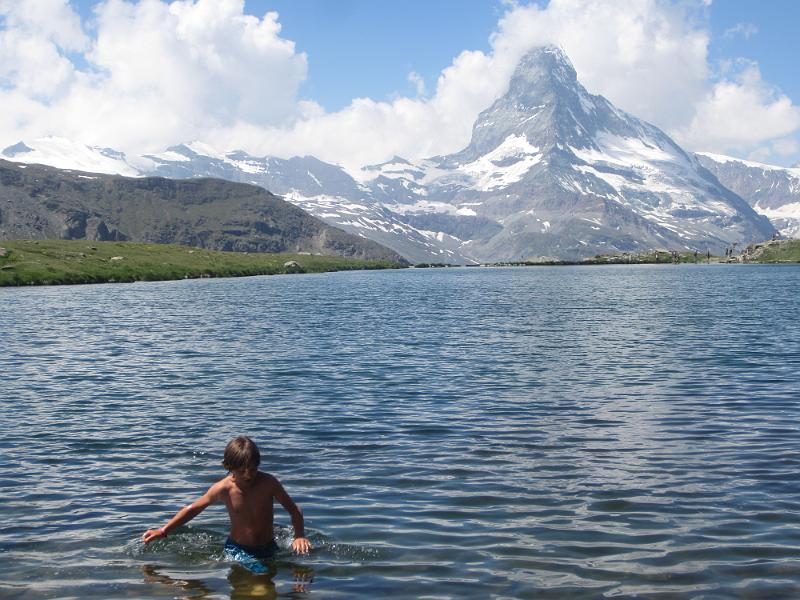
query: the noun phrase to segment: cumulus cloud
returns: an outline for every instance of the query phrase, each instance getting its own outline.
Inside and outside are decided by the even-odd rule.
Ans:
[[[243,0],[180,0],[169,4],[156,0],[145,0],[135,3],[122,0],[108,0],[95,6],[95,38],[87,40],[80,26],[80,20],[65,0],[31,0],[24,3],[6,0],[0,6],[5,22],[0,39],[0,76],[9,83],[0,90],[0,102],[10,108],[0,120],[0,135],[22,137],[55,134],[91,143],[109,145],[137,152],[160,150],[166,145],[203,136],[207,131],[235,127],[241,122],[262,127],[289,122],[305,114],[297,99],[297,89],[307,75],[307,58],[296,51],[293,42],[281,38],[277,13],[267,13],[262,19],[243,14]],[[80,71],[69,58],[69,52],[81,52],[87,66]],[[58,27],[60,19],[71,26]]]
[[[790,148],[799,127],[797,105],[762,80],[756,64],[740,65],[728,72],[709,65],[708,0],[627,0],[622,8],[618,0],[552,0],[545,6],[509,3],[490,39],[490,52],[464,50],[441,74],[430,92],[417,72],[407,76],[417,95],[381,102],[359,97],[343,110],[327,113],[316,101],[298,98],[298,89],[307,76],[308,58],[283,36],[276,12],[257,17],[244,14],[244,0],[104,0],[96,6],[90,35],[66,0],[0,0],[0,142],[53,134],[137,153],[155,151],[186,140],[201,140],[224,149],[240,148],[253,153],[283,156],[310,154],[351,167],[383,161],[395,154],[416,158],[457,151],[469,142],[472,124],[479,113],[504,92],[517,61],[531,48],[545,44],[559,44],[572,59],[582,83],[624,109],[667,130],[690,149],[746,153],[764,150],[779,154]],[[744,24],[731,29],[729,35],[751,36],[755,31]]]
[[[31,0],[27,2],[17,2],[13,0],[0,0],[0,15],[6,23],[0,31],[0,89],[12,90],[17,95],[45,101],[61,94],[76,80],[77,72],[71,61],[64,56],[64,52],[79,52],[88,48],[88,39],[83,31],[80,20],[71,9],[66,0]]]
[[[757,64],[747,61],[739,61],[743,69],[733,79],[721,81],[714,85],[697,105],[695,115],[686,128],[678,132],[678,137],[688,146],[732,150],[738,153],[758,151],[759,156],[768,156],[774,151],[786,155],[783,151],[792,146],[785,138],[800,128],[800,109],[786,96],[781,94],[762,80]],[[761,144],[768,144],[771,149],[766,146],[758,148]]]

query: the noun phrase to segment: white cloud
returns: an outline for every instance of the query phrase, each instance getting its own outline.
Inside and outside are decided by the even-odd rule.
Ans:
[[[29,35],[51,40],[59,46],[68,50],[80,51],[86,49],[89,40],[84,33],[80,19],[69,6],[68,0],[0,0],[0,15],[5,19],[7,30],[19,30]]]
[[[88,47],[88,39],[83,32],[79,18],[72,11],[65,0],[31,0],[24,2],[9,0],[0,0],[0,16],[5,22],[5,27],[0,30],[0,88],[5,87],[25,96],[40,100],[50,99],[62,93],[75,81],[76,71],[71,61],[64,56],[63,51],[82,51]]]
[[[740,36],[747,40],[758,33],[758,28],[756,25],[748,23],[737,23],[736,25],[728,29],[723,34],[723,38],[730,39]]]
[[[243,122],[235,130],[223,129],[212,132],[212,143],[225,147],[241,147],[253,153],[285,156],[310,154],[322,159],[352,168],[385,160],[396,154],[412,158],[426,157],[459,149],[468,142],[473,121],[479,112],[501,93],[510,73],[493,70],[491,57],[477,51],[464,51],[440,75],[433,98],[399,98],[391,102],[379,102],[366,98],[355,99],[349,106],[335,113],[318,112],[287,127],[254,128]]]
[[[352,167],[384,160],[395,154],[415,158],[457,151],[468,143],[473,120],[503,92],[518,60],[529,49],[544,44],[559,44],[572,59],[580,79],[590,92],[600,93],[620,107],[667,130],[690,149],[745,153],[764,148],[771,154],[787,150],[799,127],[797,106],[761,79],[756,64],[716,73],[709,65],[708,0],[616,0],[552,0],[545,7],[510,2],[490,41],[491,52],[463,51],[441,74],[429,94],[420,75],[408,73],[417,95],[382,103],[361,97],[339,112],[329,113],[312,100],[299,100],[297,91],[307,75],[307,58],[282,36],[278,14],[269,12],[261,18],[245,15],[243,0],[139,0],[105,0],[96,6],[91,38],[66,0],[0,0],[0,141],[12,142],[50,134],[134,152],[161,151],[166,145],[198,139],[223,148],[278,155],[309,154]],[[745,24],[732,28],[730,35],[753,35]],[[78,54],[80,67],[70,59]]]
[[[691,122],[676,134],[679,140],[692,148],[707,148],[713,151],[743,153],[751,153],[757,150],[760,156],[765,157],[775,152],[786,155],[783,151],[788,147],[785,138],[800,128],[800,109],[786,96],[781,94],[762,80],[757,64],[747,61],[740,61],[741,71],[732,78],[717,82],[696,106],[696,112]]]
[[[412,70],[408,75],[408,81],[415,87],[417,96],[425,96],[426,92],[426,87],[425,82],[421,75]]]
[[[791,156],[800,154],[800,139],[788,137],[775,140],[771,145],[771,153],[780,156]]]
[[[293,42],[281,38],[277,13],[268,13],[262,18],[244,15],[242,0],[179,0],[169,4],[156,0],[141,0],[138,4],[121,0],[108,0],[95,7],[96,37],[89,43],[78,35],[80,20],[65,2],[34,0],[30,3],[59,7],[63,21],[79,25],[60,32],[47,10],[31,11],[26,3],[5,1],[0,8],[6,20],[0,39],[0,76],[11,84],[0,90],[0,103],[12,109],[0,118],[0,136],[14,139],[52,134],[137,152],[159,150],[171,143],[204,137],[207,132],[237,126],[241,121],[260,127],[288,123],[308,112],[297,100],[297,89],[308,73],[306,56],[295,51]],[[80,72],[68,58],[69,51],[81,51],[89,67]]]

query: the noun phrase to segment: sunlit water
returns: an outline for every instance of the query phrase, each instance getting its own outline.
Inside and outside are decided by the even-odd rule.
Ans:
[[[370,598],[601,598],[775,598],[800,596],[800,268],[794,266],[685,266],[426,270],[0,290],[0,451],[0,596],[11,598],[267,597]],[[224,507],[211,507],[181,531],[144,549],[138,539],[145,528],[159,526],[224,474],[219,462],[226,441],[236,434],[250,434],[262,446],[263,468],[277,475],[304,510],[314,553],[304,558],[281,553],[269,576],[255,576],[225,561],[221,549],[228,529]],[[292,539],[287,516],[276,506],[279,544],[286,549]]]

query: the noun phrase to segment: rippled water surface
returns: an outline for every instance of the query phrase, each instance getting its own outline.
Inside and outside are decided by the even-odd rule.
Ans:
[[[800,268],[792,266],[685,266],[419,270],[115,285],[0,290],[0,594],[3,598],[272,597],[364,598],[599,598],[775,598],[800,596]],[[281,553],[269,577],[252,575],[222,558],[228,520],[223,507],[212,507],[173,536],[144,548],[138,540],[144,529],[162,524],[224,474],[219,461],[228,438],[248,433],[261,445],[264,469],[276,474],[303,509],[314,552],[305,558]],[[292,540],[287,515],[276,507],[280,546]]]

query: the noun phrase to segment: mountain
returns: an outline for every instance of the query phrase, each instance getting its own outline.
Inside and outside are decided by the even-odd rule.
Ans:
[[[448,236],[436,231],[420,230],[407,223],[402,216],[389,211],[374,199],[371,189],[359,183],[342,168],[309,156],[286,159],[253,156],[241,151],[223,153],[203,143],[195,142],[173,146],[162,153],[133,157],[107,149],[75,143],[69,140],[51,137],[38,139],[28,145],[22,142],[5,149],[0,155],[10,160],[32,164],[43,164],[64,168],[74,168],[99,173],[165,177],[173,179],[216,178],[259,186],[276,194],[329,224],[352,234],[372,240],[395,251],[414,263],[427,262],[462,263],[473,262],[457,250],[461,240],[454,240],[448,245]],[[75,167],[70,164],[69,156],[75,156]]]
[[[414,262],[471,262],[458,251],[459,242],[448,247],[445,237],[438,232],[417,229],[376,201],[371,189],[361,184],[343,169],[310,156],[283,159],[272,157],[255,157],[241,151],[221,153],[200,142],[171,147],[165,153],[145,156],[152,164],[147,173],[173,178],[214,177],[258,185],[282,196],[287,200],[328,223],[353,234],[368,238],[394,250]]]
[[[127,240],[161,243],[178,243],[211,249],[262,252],[307,252],[370,259],[403,260],[400,256],[372,241],[348,234],[321,221],[259,187],[213,179],[172,180],[158,177],[135,178],[62,170],[46,166],[21,164],[0,160],[0,238],[12,239],[49,238],[103,240]]]
[[[0,156],[10,161],[49,165],[56,168],[76,170],[91,173],[97,173],[116,174],[126,176],[140,176],[142,170],[127,162],[125,154],[108,148],[78,144],[66,139],[54,137],[39,138],[30,147],[22,141],[4,149]]]
[[[768,220],[756,214],[746,202],[719,183],[717,179],[659,129],[620,110],[602,97],[590,94],[581,86],[567,57],[558,48],[548,47],[532,51],[519,63],[505,95],[477,117],[470,144],[460,152],[415,163],[400,158],[364,170],[379,199],[393,211],[416,216],[415,226],[432,227],[446,218],[453,230],[468,217],[475,230],[464,242],[462,252],[482,260],[514,260],[542,254],[572,259],[597,253],[639,251],[649,248],[696,249],[719,252],[732,241],[754,241],[769,238],[774,230]]]
[[[745,199],[758,213],[767,216],[784,237],[800,238],[800,164],[792,168],[779,167],[710,153],[698,153],[696,155],[701,164],[717,177],[721,183]]]
[[[105,169],[133,169],[141,176],[157,175],[172,178],[214,177],[262,186],[329,223],[385,245],[414,262],[451,262],[520,260],[540,256],[575,259],[600,253],[642,252],[653,248],[721,252],[732,243],[768,240],[775,231],[767,218],[758,214],[740,196],[723,186],[694,156],[685,152],[661,130],[616,108],[603,97],[590,94],[579,82],[568,57],[559,48],[545,47],[532,50],[520,62],[509,83],[508,91],[477,117],[468,146],[453,154],[414,161],[399,157],[352,173],[309,156],[286,159],[255,157],[239,151],[222,153],[198,142],[175,146],[160,154],[130,158],[107,149],[86,147],[75,153]],[[8,147],[3,153],[18,162],[43,162],[50,160],[38,142]]]

